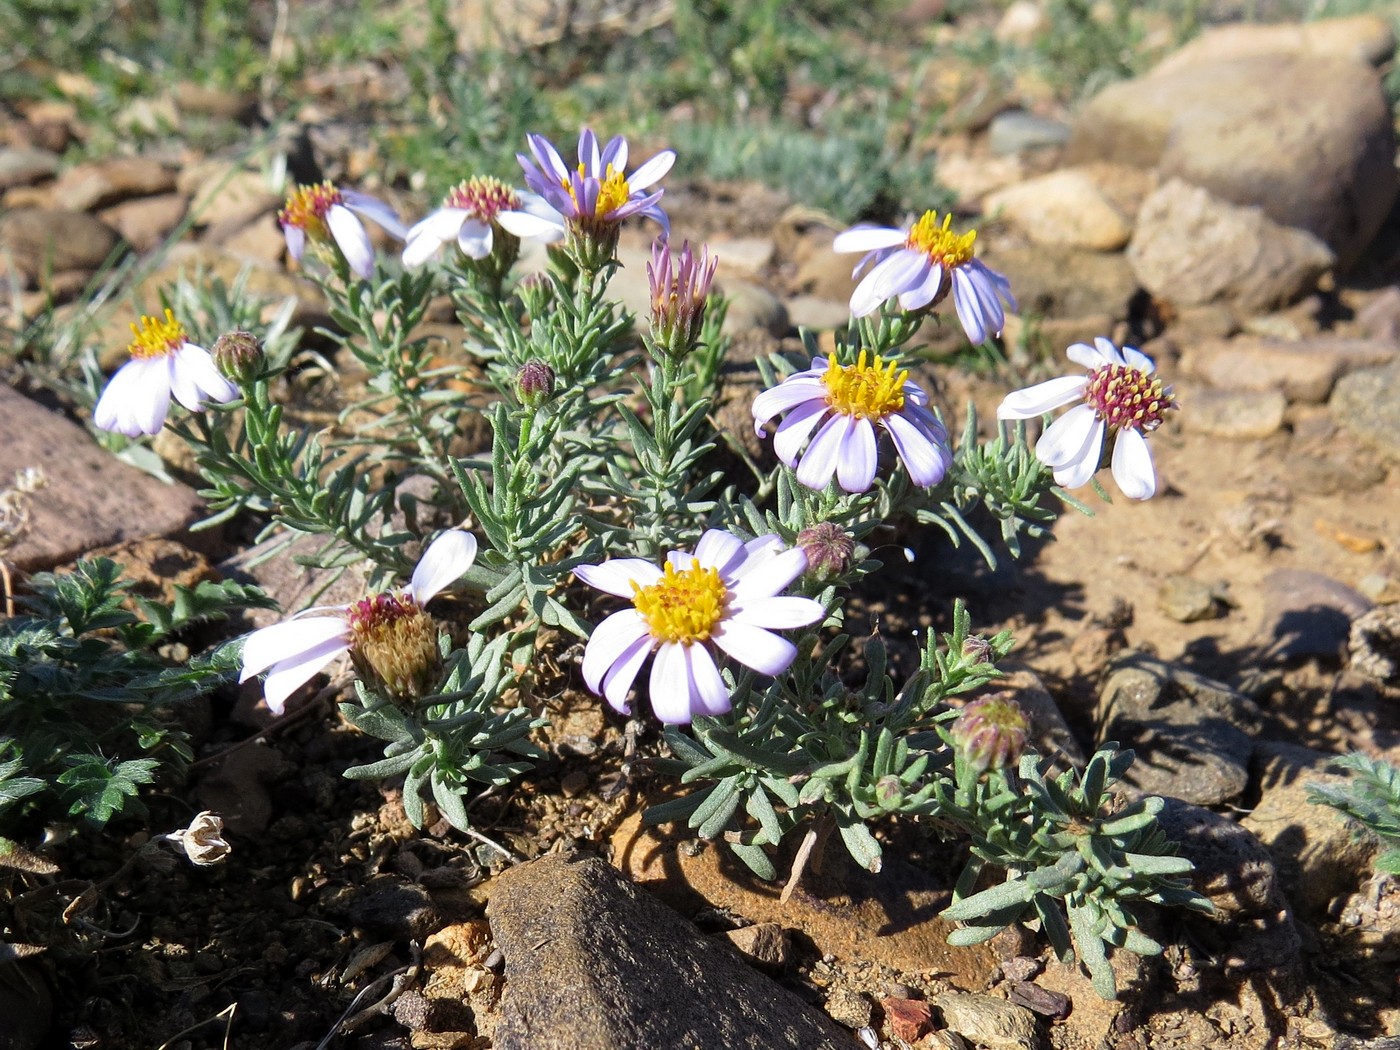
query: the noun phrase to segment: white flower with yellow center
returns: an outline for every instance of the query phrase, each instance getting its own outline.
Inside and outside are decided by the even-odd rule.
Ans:
[[[889,433],[912,481],[922,488],[940,483],[952,461],[945,427],[927,407],[927,395],[896,365],[862,349],[855,364],[842,365],[834,358],[814,357],[811,369],[789,375],[781,384],[758,395],[752,405],[756,432],[762,436],[765,423],[780,412],[789,412],[774,434],[774,451],[785,465],[796,468],[798,481],[811,489],[823,490],[834,474],[846,492],[866,492],[874,482],[878,464],[877,427]]]
[[[780,675],[796,657],[796,646],[772,631],[811,625],[825,616],[825,607],[810,598],[779,594],[805,571],[808,559],[800,549],[782,549],[777,536],[764,536],[746,544],[726,531],[709,530],[701,537],[693,553],[671,551],[661,568],[643,559],[621,558],[575,569],[577,576],[594,588],[632,601],[634,607],[609,615],[594,630],[586,646],[582,667],[586,685],[622,713],[629,712],[628,693],[648,655],[656,652],[648,687],[652,708],[661,722],[687,724],[697,715],[717,715],[731,710],[731,697],[716,664],[711,645],[747,667],[766,675]]]
[[[1078,342],[1066,350],[1071,360],[1090,370],[1088,375],[1061,377],[1009,394],[998,408],[998,419],[1032,419],[1075,401],[1084,401],[1048,426],[1035,445],[1036,456],[1053,470],[1056,483],[1065,488],[1077,488],[1088,483],[1101,466],[1106,438],[1115,440],[1110,469],[1117,484],[1127,497],[1138,500],[1150,499],[1157,489],[1152,457],[1144,436],[1161,425],[1167,412],[1178,407],[1172,391],[1157,378],[1152,360],[1131,346],[1117,347],[1108,338],[1097,337],[1093,346]]]
[[[338,251],[352,273],[367,281],[372,276],[374,268],[374,247],[361,219],[369,218],[399,241],[406,239],[407,231],[390,205],[367,194],[339,189],[329,182],[297,186],[278,214],[289,255],[299,263],[309,243],[325,250]]]
[[[902,309],[912,311],[935,307],[951,290],[956,312],[969,340],[976,345],[1000,334],[1006,320],[1003,302],[1014,311],[1016,307],[1007,279],[975,258],[976,230],[961,233],[951,230],[951,215],[945,215],[940,224],[936,211],[928,211],[908,229],[860,225],[838,235],[832,244],[836,252],[866,252],[853,272],[853,277],[870,268],[851,296],[850,309],[857,318],[869,315],[888,299],[897,298]]]
[[[208,403],[224,403],[238,399],[238,388],[219,372],[209,351],[188,341],[184,328],[168,308],[162,319],[146,316],[131,325],[134,338],[129,348],[131,359],[113,375],[94,408],[93,421],[97,427],[132,437],[157,434],[166,421],[172,396],[189,411],[199,411]]]

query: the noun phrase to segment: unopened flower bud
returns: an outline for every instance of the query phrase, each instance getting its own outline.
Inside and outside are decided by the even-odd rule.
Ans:
[[[651,336],[660,352],[679,358],[693,350],[700,338],[706,306],[717,263],[703,246],[697,256],[686,241],[678,251],[673,253],[666,238],[657,238],[647,269],[651,299]]]
[[[203,811],[196,816],[187,828],[171,833],[165,837],[186,855],[191,862],[199,866],[209,866],[221,862],[231,851],[230,845],[223,837],[223,820],[211,811]]]
[[[951,727],[951,737],[969,763],[979,770],[1002,768],[1018,761],[1027,741],[1030,724],[1021,708],[1005,692],[967,703]]]
[[[875,789],[876,798],[879,805],[887,810],[892,811],[897,809],[904,799],[904,784],[897,776],[888,775],[881,778],[876,782]]]
[[[980,636],[973,635],[966,638],[962,646],[961,654],[968,663],[990,663],[993,655],[993,648],[989,640]]]
[[[261,372],[265,355],[261,342],[254,334],[241,329],[237,329],[220,336],[213,345],[211,352],[214,361],[221,373],[238,383],[245,384],[255,379]]]
[[[514,378],[515,393],[521,404],[533,409],[538,409],[551,400],[554,390],[555,374],[548,364],[537,360],[532,360],[527,362],[518,369]]]
[[[796,545],[807,556],[808,570],[817,579],[827,579],[844,573],[850,566],[854,551],[854,540],[846,531],[834,522],[821,522],[800,531],[796,539]]]
[[[515,289],[532,323],[545,315],[553,296],[554,290],[552,282],[544,273],[536,272],[523,277]]]

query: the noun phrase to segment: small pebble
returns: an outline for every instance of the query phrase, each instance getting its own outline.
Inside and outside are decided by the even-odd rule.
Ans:
[[[590,782],[588,772],[576,770],[565,775],[561,780],[561,790],[566,798],[574,798],[586,791]]]
[[[1158,607],[1166,615],[1177,622],[1186,623],[1217,618],[1220,614],[1220,606],[1218,601],[1219,587],[1187,576],[1173,574],[1164,579],[1158,591]]]
[[[826,1000],[825,1009],[828,1016],[838,1023],[853,1030],[869,1026],[873,1015],[873,1004],[863,996],[848,988],[838,988]]]

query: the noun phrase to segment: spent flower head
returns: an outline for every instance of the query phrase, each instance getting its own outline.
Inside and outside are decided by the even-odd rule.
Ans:
[[[823,605],[809,598],[780,594],[806,569],[806,557],[800,549],[783,549],[777,536],[765,536],[745,543],[726,531],[708,530],[692,552],[670,551],[661,567],[643,559],[621,558],[576,568],[575,573],[589,586],[632,601],[633,607],[611,614],[595,628],[584,651],[583,674],[588,687],[621,712],[628,712],[628,692],[648,655],[655,652],[649,691],[653,711],[664,723],[685,724],[698,715],[719,715],[731,709],[731,697],[717,667],[711,645],[759,674],[780,675],[798,655],[795,645],[772,632],[812,624],[826,615]]]
[[[940,224],[936,211],[927,211],[908,228],[879,227],[863,223],[836,236],[833,247],[836,252],[865,252],[853,273],[853,277],[870,268],[851,296],[850,308],[857,317],[867,316],[890,298],[897,298],[901,308],[909,312],[934,308],[951,290],[957,315],[970,342],[977,345],[1001,333],[1006,318],[1003,302],[1013,310],[1017,308],[1007,279],[975,258],[976,230],[961,234],[951,229],[951,215],[945,215]]]
[[[679,251],[672,251],[667,238],[657,237],[647,269],[651,301],[651,336],[659,351],[674,357],[681,357],[690,352],[698,343],[704,323],[705,310],[718,260],[709,256],[707,248],[702,246],[698,255],[691,251],[688,241],[683,243]]]
[[[389,205],[367,194],[338,188],[328,181],[312,185],[300,185],[291,194],[278,215],[289,253],[294,260],[301,261],[308,244],[343,259],[351,272],[365,280],[372,276],[374,268],[374,249],[361,218],[371,219],[398,240],[403,240],[408,234],[397,215]]]
[[[796,538],[796,545],[807,556],[808,570],[814,577],[824,580],[841,575],[849,568],[854,554],[855,543],[853,537],[843,528],[834,522],[826,521],[805,528],[799,532]]]
[[[240,682],[268,670],[263,693],[273,714],[282,714],[288,697],[338,655],[349,652],[359,673],[380,685],[394,701],[415,701],[431,686],[440,667],[436,629],[424,608],[432,598],[463,575],[474,562],[478,543],[470,533],[452,529],[438,537],[424,552],[407,587],[398,593],[387,592],[344,606],[328,607],[331,615],[299,616],[252,632],[244,642]]]
[[[252,333],[242,329],[236,329],[220,336],[210,350],[215,364],[222,374],[237,383],[244,384],[254,381],[261,373],[265,357],[262,341]]]
[[[945,427],[927,407],[927,396],[894,361],[887,361],[862,349],[854,364],[841,365],[834,356],[813,358],[810,369],[787,376],[780,385],[758,394],[752,406],[756,432],[761,436],[766,422],[783,411],[788,413],[773,437],[777,457],[789,467],[796,466],[798,481],[813,490],[823,490],[834,474],[846,492],[866,492],[874,482],[878,466],[877,427],[888,432],[913,483],[924,488],[941,482],[953,460]]]
[[[528,186],[558,214],[558,218],[543,217],[519,210],[501,212],[500,224],[518,236],[565,241],[578,266],[594,273],[614,257],[621,222],[635,214],[655,219],[669,234],[669,220],[659,204],[664,191],[651,188],[673,167],[675,152],[664,149],[627,176],[628,143],[618,135],[601,148],[592,130],[584,129],[579,138],[576,167],[567,165],[554,145],[539,134],[526,136],[532,156],[517,154]]]
[[[1088,375],[1061,377],[1009,394],[998,407],[998,419],[1031,419],[1076,401],[1083,401],[1048,426],[1035,445],[1036,456],[1053,470],[1056,483],[1068,489],[1086,485],[1102,465],[1106,439],[1115,442],[1110,465],[1117,486],[1131,499],[1146,500],[1156,493],[1156,475],[1145,435],[1159,427],[1168,412],[1178,407],[1171,388],[1156,377],[1152,360],[1131,346],[1117,347],[1110,339],[1097,337],[1093,346],[1079,342],[1066,349],[1071,360],[1090,370]]]
[[[411,268],[418,266],[439,253],[445,245],[454,244],[470,267],[490,280],[497,281],[504,277],[519,256],[519,237],[501,224],[498,217],[505,212],[523,212],[544,220],[558,221],[558,214],[539,195],[520,192],[490,176],[475,176],[460,183],[447,194],[441,207],[408,229],[403,257],[404,266]]]
[[[203,811],[195,816],[188,827],[162,836],[177,847],[194,865],[207,866],[219,863],[229,855],[231,847],[223,836],[223,822],[221,817],[211,811]]]
[[[1005,692],[969,702],[954,721],[950,732],[953,742],[972,766],[979,770],[997,769],[1015,764],[1026,746],[1030,724],[1021,708]]]
[[[157,434],[166,421],[172,396],[189,411],[199,411],[208,403],[223,403],[238,399],[238,389],[220,372],[208,351],[188,341],[183,326],[167,308],[162,319],[147,315],[131,325],[134,337],[129,349],[131,359],[114,374],[95,405],[93,419],[97,427],[132,437]]]

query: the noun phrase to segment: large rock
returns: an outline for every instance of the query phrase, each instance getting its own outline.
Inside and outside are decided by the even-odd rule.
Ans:
[[[1039,246],[1019,248],[996,248],[980,254],[985,263],[1008,278],[1022,314],[1034,314],[1054,318],[1080,318],[1107,312],[1116,318],[1126,318],[1130,301],[1138,289],[1138,282],[1122,253],[1105,253],[1064,246]]]
[[[60,158],[51,151],[29,148],[0,147],[0,192],[19,186],[29,186],[55,175],[60,167]]]
[[[0,217],[0,255],[8,255],[18,269],[32,279],[48,273],[67,271],[95,271],[110,257],[120,242],[118,234],[104,223],[85,213],[55,209],[25,208],[13,210]]]
[[[1258,24],[1238,23],[1208,29],[1184,45],[1180,50],[1159,63],[1153,73],[1174,73],[1193,66],[1268,54],[1295,54],[1340,58],[1379,67],[1392,56],[1397,45],[1391,21],[1373,14],[1297,23]]]
[[[1226,300],[1252,312],[1288,304],[1312,290],[1320,276],[1335,263],[1329,247],[1306,230],[1278,225],[1261,208],[1236,206],[1180,179],[1171,179],[1151,195],[1140,209],[1127,257],[1135,276],[1155,297],[1183,307]]]
[[[1032,242],[1039,244],[1061,244],[1101,251],[1115,251],[1127,244],[1133,229],[1127,219],[1084,171],[1065,168],[992,193],[983,200],[983,210],[999,217],[1024,232]]]
[[[1223,685],[1180,667],[1137,653],[1130,653],[1115,661],[1100,694],[1096,715],[1101,741],[1113,741],[1136,752],[1137,759],[1124,778],[1145,793],[1173,796],[1200,805],[1217,805],[1240,796],[1248,785],[1248,764],[1253,748],[1252,733],[1258,729],[1259,712],[1251,701]]]
[[[1349,59],[1316,54],[1265,53],[1165,65],[1143,77],[1111,85],[1089,102],[1079,114],[1067,152],[1069,161],[1110,160],[1158,168],[1165,178],[1177,176],[1237,205],[1259,205],[1278,223],[1308,230],[1332,247],[1342,268],[1352,265],[1375,235],[1396,197],[1395,132],[1378,77],[1369,66]]]
[[[659,1047],[767,1050],[847,1050],[852,1041],[814,1009],[743,962],[733,950],[707,938],[664,905],[634,887],[606,863],[596,857],[551,855],[502,873],[487,908],[492,930],[505,958],[505,987],[493,1041],[498,1050],[649,1050]]]
[[[1339,380],[1329,401],[1330,413],[1337,422],[1389,458],[1400,460],[1400,362],[1393,362],[1385,366],[1357,371]]]
[[[200,515],[202,504],[194,492],[184,486],[164,484],[97,447],[82,428],[0,383],[0,449],[4,449],[0,486],[9,487],[12,470],[41,466],[48,483],[29,497],[30,527],[4,555],[9,564],[27,572],[49,569],[104,545],[151,536],[181,536]]]
[[[1296,341],[1288,341],[1250,336],[1242,336],[1232,339],[1216,339],[1198,343],[1182,356],[1181,368],[1199,376],[1218,389],[1263,391],[1280,389],[1291,403],[1319,404],[1326,401],[1339,377],[1362,368],[1387,363],[1400,355],[1393,343],[1381,340],[1364,340],[1322,336]]]

